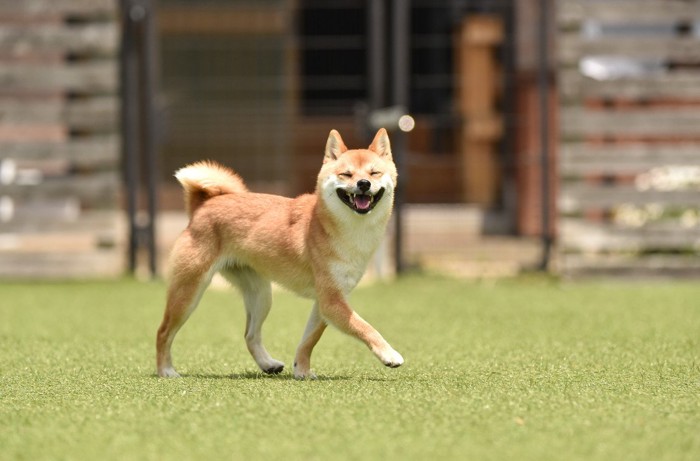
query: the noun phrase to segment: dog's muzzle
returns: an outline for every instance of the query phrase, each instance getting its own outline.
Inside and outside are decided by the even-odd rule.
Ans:
[[[336,191],[338,196],[342,202],[358,214],[368,214],[376,206],[383,196],[386,189],[382,188],[373,195],[369,191],[365,192],[359,192],[355,193],[349,192],[342,188],[338,188]]]

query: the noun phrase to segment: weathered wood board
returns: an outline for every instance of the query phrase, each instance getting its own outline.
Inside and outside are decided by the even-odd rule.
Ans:
[[[121,177],[120,169],[118,55],[119,44],[118,1],[111,0],[0,0],[0,278],[58,277],[62,278],[109,277],[121,274],[124,268],[123,236],[124,232],[120,201]]]
[[[560,147],[560,194],[558,200],[560,223],[558,267],[565,275],[700,275],[700,66],[700,36],[689,32],[700,20],[700,2],[675,0],[560,0],[558,10],[558,53],[561,112]],[[592,74],[584,63],[599,66],[600,73]]]

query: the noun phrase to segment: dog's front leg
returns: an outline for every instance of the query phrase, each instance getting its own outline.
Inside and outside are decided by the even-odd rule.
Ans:
[[[363,341],[367,346],[384,365],[394,368],[403,364],[404,360],[400,353],[394,350],[378,331],[362,318],[349,306],[341,292],[336,289],[317,290],[319,297],[318,304],[321,317],[342,331]]]
[[[315,374],[311,371],[310,364],[310,357],[313,350],[323,333],[327,325],[321,317],[319,312],[318,303],[314,303],[314,305],[308,320],[303,337],[297,349],[294,364],[294,377],[298,379],[303,379],[307,378],[316,379]]]

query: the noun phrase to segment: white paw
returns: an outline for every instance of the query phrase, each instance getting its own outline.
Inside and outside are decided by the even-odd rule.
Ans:
[[[177,373],[173,367],[168,367],[157,371],[160,377],[167,378],[177,378],[181,377],[179,373]]]
[[[377,354],[377,356],[382,363],[386,366],[391,368],[395,368],[401,366],[404,362],[404,360],[400,353],[389,347],[388,349]]]
[[[266,360],[265,360],[258,363],[259,366],[264,373],[271,374],[278,374],[282,372],[284,368],[284,363],[271,358]]]
[[[308,369],[302,369],[299,367],[295,366],[294,371],[294,378],[298,380],[306,380],[304,379],[316,380],[317,376],[312,370]]]

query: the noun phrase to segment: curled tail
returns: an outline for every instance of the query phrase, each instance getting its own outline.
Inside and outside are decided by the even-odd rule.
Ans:
[[[185,193],[185,204],[188,215],[191,217],[195,210],[203,203],[210,198],[219,195],[234,193],[245,192],[248,190],[240,177],[232,170],[220,164],[213,161],[201,161],[182,168],[175,173],[175,177],[183,186]]]

